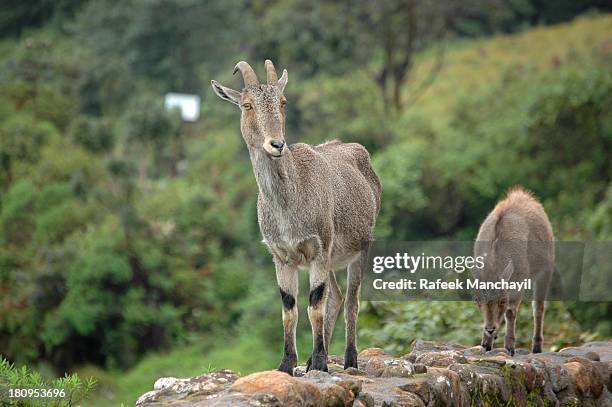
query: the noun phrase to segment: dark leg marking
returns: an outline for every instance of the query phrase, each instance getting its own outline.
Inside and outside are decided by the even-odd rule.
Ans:
[[[279,288],[280,293],[283,304],[285,309],[288,310],[292,310],[295,305],[295,299],[292,295],[285,292],[281,289]]]
[[[309,298],[309,302],[310,306],[315,307],[318,305],[321,300],[322,299],[325,287],[325,283],[321,283],[321,284],[310,292]]]

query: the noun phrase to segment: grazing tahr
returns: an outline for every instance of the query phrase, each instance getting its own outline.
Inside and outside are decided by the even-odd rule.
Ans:
[[[520,281],[531,278],[533,293],[533,336],[532,353],[538,353],[542,351],[545,300],[554,268],[554,239],[551,224],[542,206],[531,193],[518,186],[509,190],[505,199],[499,202],[480,227],[474,247],[474,256],[484,256],[484,268],[474,270],[475,277],[483,281]],[[489,351],[498,335],[502,317],[506,318],[504,346],[513,356],[515,347],[515,321],[524,292],[516,290],[492,290],[476,290],[475,298],[484,320],[484,330],[481,344]]]
[[[284,92],[289,77],[285,69],[280,80],[271,61],[266,60],[267,84],[260,84],[252,67],[244,61],[239,62],[233,71],[242,73],[244,84],[242,91],[232,90],[212,80],[213,91],[221,98],[241,108],[241,132],[248,149],[259,192],[257,206],[258,220],[263,239],[273,257],[281,299],[284,331],[284,354],[279,370],[292,374],[297,362],[297,354],[295,338],[298,313],[296,302],[298,291],[298,267],[307,267],[309,271],[310,290],[308,312],[313,334],[313,349],[307,368],[327,371],[327,353],[335,324],[344,300],[335,278],[334,270],[348,266],[348,279],[345,306],[346,333],[345,368],[357,367],[356,328],[365,244],[372,239],[375,222],[379,210],[381,188],[379,180],[372,168],[368,151],[358,143],[345,143],[335,140],[314,146],[298,143],[287,146],[285,140],[286,100]]]

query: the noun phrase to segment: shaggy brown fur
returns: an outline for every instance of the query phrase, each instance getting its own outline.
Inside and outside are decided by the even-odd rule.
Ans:
[[[554,239],[551,224],[542,206],[531,193],[520,187],[516,187],[509,190],[504,200],[500,201],[481,225],[474,247],[474,256],[485,256],[485,268],[475,271],[476,277],[485,281],[511,280],[519,281],[531,277],[533,285],[533,311],[534,325],[532,349],[534,353],[542,351],[544,302],[554,268]],[[514,354],[515,340],[515,321],[518,308],[522,299],[522,292],[511,291],[495,292],[477,292],[475,297],[484,319],[484,330],[482,344],[489,351],[497,336],[502,317],[505,317],[506,327],[504,344],[510,353]]]
[[[309,360],[309,369],[327,370],[327,352],[335,324],[344,300],[335,279],[334,270],[348,265],[348,283],[345,308],[346,328],[345,367],[357,367],[357,357],[355,328],[358,311],[358,301],[364,257],[364,244],[372,239],[372,233],[380,205],[381,186],[379,180],[371,166],[369,154],[363,146],[355,143],[343,143],[336,140],[313,146],[301,143],[285,146],[285,109],[286,99],[283,92],[288,80],[287,70],[277,82],[273,63],[266,61],[268,84],[259,84],[252,68],[245,62],[238,62],[236,69],[242,71],[246,86],[240,93],[212,81],[213,89],[218,96],[241,107],[241,131],[248,148],[259,191],[257,207],[258,219],[263,238],[273,257],[282,301],[285,346],[283,359],[278,369],[292,374],[297,362],[295,335],[298,313],[295,305],[298,292],[298,267],[308,267],[310,276],[310,289],[308,313],[313,333],[313,351]]]

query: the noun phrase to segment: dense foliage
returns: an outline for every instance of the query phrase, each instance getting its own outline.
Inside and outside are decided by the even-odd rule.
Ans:
[[[14,362],[51,366],[56,373],[87,364],[114,369],[130,368],[147,352],[175,347],[178,356],[186,343],[202,354],[221,349],[209,358],[232,368],[249,370],[273,367],[281,348],[280,309],[270,258],[261,244],[255,214],[256,187],[239,129],[237,111],[215,99],[207,84],[213,78],[239,88],[230,71],[237,59],[249,59],[260,73],[267,56],[289,69],[287,134],[290,141],[319,142],[333,137],[367,145],[383,184],[383,202],[376,233],[381,240],[472,239],[482,219],[508,187],[519,183],[536,192],[549,212],[558,240],[612,239],[612,57],[609,15],[591,15],[565,25],[537,28],[509,36],[464,40],[485,34],[519,31],[532,23],[564,21],[598,2],[565,2],[553,11],[536,1],[486,2],[475,0],[458,9],[403,9],[405,2],[383,1],[381,8],[349,7],[342,1],[136,1],[99,1],[41,3],[29,18],[19,5],[2,11],[3,25],[0,59],[0,354]],[[472,303],[365,303],[359,325],[361,345],[385,346],[392,352],[405,351],[414,338],[476,342],[480,320]],[[548,347],[612,334],[610,303],[556,304],[547,312]],[[163,109],[163,94],[168,91],[192,92],[203,96],[202,117],[198,123],[182,123],[177,114]],[[392,18],[396,6],[404,13],[433,18],[434,32],[419,24],[414,32]],[[310,342],[307,318],[300,318],[299,339],[302,357]],[[416,43],[395,48],[385,38],[415,34]],[[524,305],[519,328],[523,344],[529,337],[528,306]],[[383,74],[401,66],[404,74],[383,80]],[[342,352],[339,326],[333,352]],[[392,33],[376,31],[391,21]],[[441,13],[451,13],[454,18],[440,22]],[[190,365],[196,375],[207,365]],[[236,352],[225,352],[229,340]]]

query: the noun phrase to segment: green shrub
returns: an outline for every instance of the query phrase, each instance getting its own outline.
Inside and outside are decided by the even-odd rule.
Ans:
[[[63,377],[52,380],[47,380],[42,377],[41,374],[24,366],[18,368],[0,355],[0,401],[3,406],[26,407],[36,407],[40,406],[51,407],[66,407],[80,405],[86,400],[88,396],[96,387],[96,381],[92,378],[81,379],[77,374],[67,374]],[[9,389],[41,389],[50,390],[57,389],[63,396],[56,398],[9,398]]]

